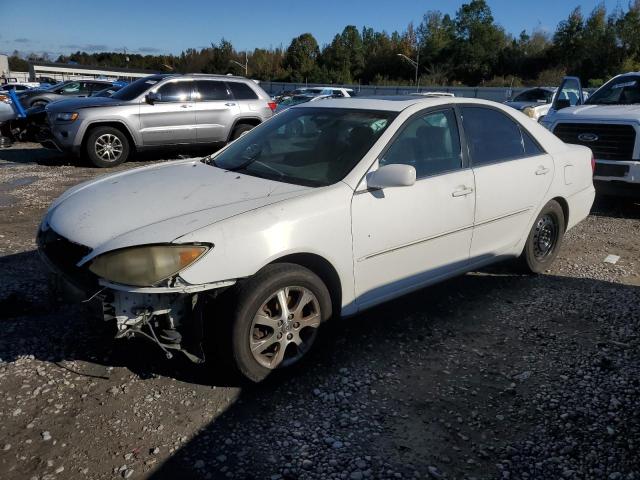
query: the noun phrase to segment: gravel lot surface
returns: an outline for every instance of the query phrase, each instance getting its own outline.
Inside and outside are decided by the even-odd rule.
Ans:
[[[37,257],[33,238],[46,206],[68,187],[106,171],[84,167],[29,143],[0,151],[0,383],[0,476],[4,479],[226,478],[285,479],[487,478],[508,479],[640,479],[640,205],[629,201],[599,201],[588,219],[569,233],[553,269],[541,276],[522,276],[507,264],[462,276],[395,301],[349,320],[328,324],[318,347],[305,364],[285,376],[274,375],[260,386],[246,386],[214,365],[198,368],[182,360],[165,361],[158,349],[139,341],[111,340],[103,324],[91,318],[85,307],[54,304],[48,296],[45,271]],[[121,166],[125,169],[178,156],[172,151]],[[603,262],[608,253],[621,256],[616,265]]]

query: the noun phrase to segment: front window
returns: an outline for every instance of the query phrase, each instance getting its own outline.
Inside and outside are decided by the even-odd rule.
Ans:
[[[111,97],[118,100],[129,101],[138,97],[158,83],[164,77],[160,76],[149,76],[137,80],[124,87],[114,94]]]
[[[342,180],[365,155],[396,116],[394,112],[329,108],[294,108],[279,114],[269,121],[244,135],[218,154],[207,160],[210,164],[223,169],[242,172],[250,175],[273,180],[309,186],[326,186]]]
[[[610,81],[592,95],[585,103],[588,104],[613,105],[623,105],[636,104],[640,103],[640,76],[624,76]]]

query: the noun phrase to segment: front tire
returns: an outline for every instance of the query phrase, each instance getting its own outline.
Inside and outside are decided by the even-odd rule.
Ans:
[[[563,209],[557,201],[551,199],[543,208],[536,219],[530,231],[523,251],[520,258],[522,265],[528,272],[535,273],[541,273],[549,268],[557,256],[565,231],[565,221]]]
[[[130,146],[128,138],[121,130],[111,127],[99,127],[92,130],[89,134],[85,143],[85,151],[88,158],[93,165],[102,168],[108,168],[116,166],[125,162],[129,156],[130,150]]]
[[[298,265],[282,263],[270,265],[241,285],[234,299],[231,318],[231,355],[234,365],[242,375],[254,382],[260,382],[270,375],[274,370],[289,367],[301,361],[308,353],[315,342],[321,324],[330,317],[332,310],[330,295],[326,286],[318,276],[308,269]]]

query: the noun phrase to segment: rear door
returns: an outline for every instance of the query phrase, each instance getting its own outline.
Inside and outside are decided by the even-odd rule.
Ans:
[[[225,81],[218,80],[201,79],[195,81],[195,100],[196,136],[198,143],[209,143],[226,141],[231,127],[240,110],[238,102],[233,99]]]
[[[152,104],[143,101],[140,105],[140,132],[145,146],[191,143],[196,143],[196,121],[193,97],[193,82],[190,78],[170,81],[161,85],[152,91],[159,94],[160,98]]]
[[[503,254],[510,254],[528,231],[552,182],[554,171],[553,158],[542,149],[523,125],[501,110],[486,106],[466,105],[461,108],[465,135],[475,179],[476,193],[476,205],[473,236],[470,255],[472,261]]]

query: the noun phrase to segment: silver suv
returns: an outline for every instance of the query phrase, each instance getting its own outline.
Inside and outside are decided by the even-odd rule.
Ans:
[[[172,145],[218,144],[231,141],[272,116],[276,105],[264,91],[253,81],[240,77],[196,74],[180,75],[154,75],[137,80],[109,97],[97,97],[59,101],[46,106],[48,129],[41,141],[44,146],[85,156],[97,167],[111,167],[124,162],[133,151]]]

